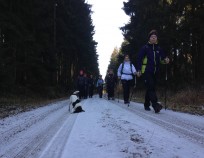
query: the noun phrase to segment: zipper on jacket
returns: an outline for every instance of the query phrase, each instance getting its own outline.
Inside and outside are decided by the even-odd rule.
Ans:
[[[155,63],[154,68],[154,73],[156,73],[156,56],[154,44],[153,43],[153,47],[154,57],[154,65]]]

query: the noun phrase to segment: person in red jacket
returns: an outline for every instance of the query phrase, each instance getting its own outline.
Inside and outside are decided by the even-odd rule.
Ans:
[[[85,84],[84,71],[82,70],[80,70],[79,75],[77,78],[77,88],[79,91],[79,99],[83,99],[84,98]]]

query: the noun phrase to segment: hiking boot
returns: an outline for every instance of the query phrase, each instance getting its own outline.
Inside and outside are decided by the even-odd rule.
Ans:
[[[151,111],[150,107],[150,103],[144,103],[144,109],[147,111]]]
[[[147,111],[151,111],[150,107],[149,106],[145,106],[144,109]]]
[[[155,103],[157,104],[152,105],[154,109],[155,113],[159,113],[162,108],[162,105],[159,103]]]
[[[127,101],[124,101],[124,104],[129,104],[131,102]]]
[[[159,103],[157,103],[159,111],[164,107]]]

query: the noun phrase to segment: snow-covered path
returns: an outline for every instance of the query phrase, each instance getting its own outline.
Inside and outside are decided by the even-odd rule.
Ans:
[[[68,114],[68,100],[58,102],[51,105],[28,112],[22,113],[18,115],[0,120],[0,158],[39,158],[82,158],[136,158],[140,157],[149,158],[147,157],[156,158],[196,158],[203,157],[204,153],[204,117],[174,112],[162,110],[160,114],[156,114],[152,111],[148,112],[144,111],[142,104],[132,103],[128,109],[124,104],[114,101],[108,101],[104,99],[100,99],[95,96],[95,98],[83,100],[83,109],[87,112],[76,114]]]

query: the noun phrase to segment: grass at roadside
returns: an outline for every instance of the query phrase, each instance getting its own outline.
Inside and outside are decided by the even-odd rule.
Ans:
[[[190,89],[186,89],[188,90],[183,90],[176,93],[174,93],[170,91],[167,92],[167,107],[172,110],[177,111],[194,114],[199,115],[204,115],[204,92],[202,91],[198,91]],[[4,97],[0,98],[0,118],[3,118],[33,109],[44,106],[59,100],[68,99],[67,97],[59,97],[55,99],[36,97],[31,98],[19,97],[11,96],[13,97]],[[132,101],[143,103],[144,101],[145,91],[136,89],[133,94]],[[165,94],[163,90],[162,89],[158,89],[157,93],[158,95],[159,100],[164,106],[165,102]],[[122,88],[120,88],[119,97],[121,100],[123,97],[122,92]],[[118,93],[116,89],[115,94],[115,98],[117,101],[118,97]]]
[[[187,90],[183,90],[176,93],[170,92],[172,91],[167,91],[167,99],[166,106],[170,109],[174,111],[177,111],[189,113],[199,115],[204,115],[204,92],[190,89],[185,89]],[[136,90],[134,93],[133,98],[132,100],[134,101],[143,103],[144,101],[145,91],[143,90]],[[165,95],[164,91],[160,90],[158,90],[157,93],[159,100],[164,106],[165,104]]]
[[[29,111],[29,110],[37,108],[48,105],[48,104],[53,103],[60,100],[66,99],[68,98],[64,97],[56,99],[51,99],[35,97],[34,98],[30,98],[12,97],[8,97],[10,98],[3,97],[5,98],[0,98],[0,118],[4,118],[10,116],[15,115],[22,112]]]

